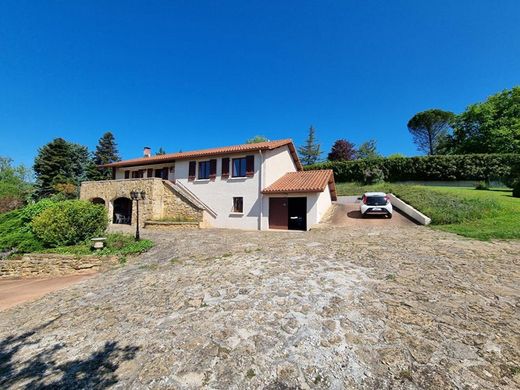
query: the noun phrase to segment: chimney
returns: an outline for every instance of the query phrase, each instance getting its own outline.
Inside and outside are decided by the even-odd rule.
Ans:
[[[143,153],[144,157],[151,157],[151,148],[147,146],[145,146],[144,149]]]

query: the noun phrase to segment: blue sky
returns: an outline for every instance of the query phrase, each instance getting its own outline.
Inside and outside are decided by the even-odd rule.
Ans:
[[[0,155],[9,155],[18,163],[32,164],[36,149],[57,136],[94,148],[100,136],[107,130],[114,132],[123,158],[139,157],[145,144],[157,150],[160,145],[170,152],[239,143],[258,133],[274,139],[291,137],[298,145],[304,142],[310,124],[315,126],[324,151],[328,152],[334,139],[345,138],[357,144],[371,138],[376,139],[381,153],[418,154],[406,128],[407,120],[417,112],[433,107],[460,112],[468,105],[501,90],[520,84],[520,1],[516,0],[417,0],[269,1],[45,1],[3,0],[0,4]]]

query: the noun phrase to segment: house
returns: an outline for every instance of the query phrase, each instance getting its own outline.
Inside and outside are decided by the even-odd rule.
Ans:
[[[336,198],[336,191],[332,170],[303,171],[292,140],[281,140],[214,148],[194,151],[152,156],[150,148],[144,148],[144,157],[111,163],[104,166],[112,169],[112,180],[81,183],[80,197],[106,206],[112,224],[134,224],[136,220],[136,208],[130,197],[130,191],[144,192],[145,200],[139,202],[139,220],[153,227],[155,221],[175,220],[180,221],[196,221],[203,227],[237,228],[242,229],[283,229],[306,230],[319,222]]]

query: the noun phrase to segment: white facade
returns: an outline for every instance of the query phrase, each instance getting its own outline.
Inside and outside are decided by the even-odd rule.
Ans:
[[[125,179],[125,171],[130,171],[127,175],[132,178],[132,172],[141,172],[142,177],[156,177],[156,173],[164,168],[168,168],[168,180],[174,181],[188,190],[213,211],[215,215],[205,214],[206,224],[216,227],[255,230],[265,230],[269,228],[269,197],[307,197],[307,229],[318,223],[331,204],[331,194],[328,187],[322,192],[264,195],[261,191],[289,172],[296,172],[298,168],[288,146],[284,145],[270,150],[251,151],[243,154],[225,154],[201,158],[178,159],[172,162],[116,168],[115,179]],[[248,156],[254,156],[254,172],[253,176],[233,177],[233,159],[242,158]],[[216,160],[216,177],[209,179],[199,179],[199,162]],[[222,164],[223,158],[230,158],[229,177],[222,177]],[[234,198],[243,198],[243,209],[241,213],[234,211]],[[192,161],[196,162],[195,180],[189,177],[189,166]]]

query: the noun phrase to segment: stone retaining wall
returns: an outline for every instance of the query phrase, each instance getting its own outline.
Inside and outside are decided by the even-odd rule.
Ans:
[[[56,276],[86,273],[106,269],[114,266],[118,264],[118,260],[117,256],[97,256],[89,255],[83,256],[52,254],[28,254],[19,259],[8,259],[0,260],[0,278],[14,278],[44,276]]]
[[[151,221],[145,221],[145,228],[148,229],[158,231],[184,230],[189,230],[196,229],[200,228],[200,222],[173,222]]]

